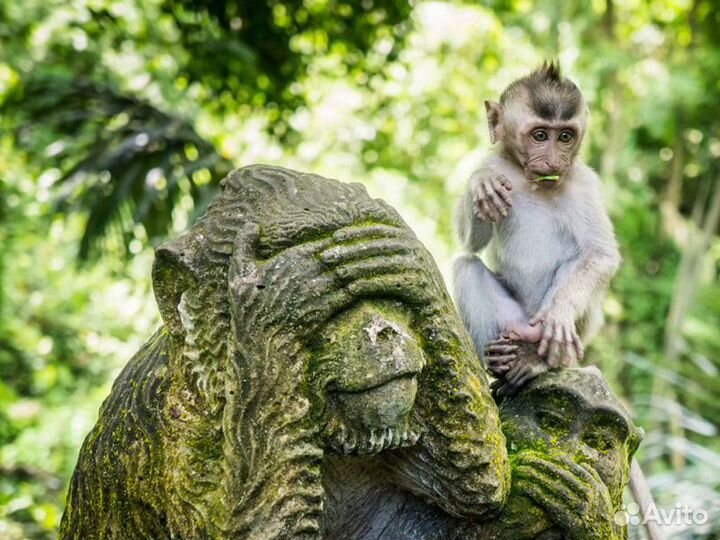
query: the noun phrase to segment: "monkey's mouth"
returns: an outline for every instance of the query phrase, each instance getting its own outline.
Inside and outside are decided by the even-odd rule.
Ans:
[[[539,184],[546,185],[550,185],[558,183],[560,179],[560,174],[550,174],[548,175],[544,175],[536,177],[532,181]]]

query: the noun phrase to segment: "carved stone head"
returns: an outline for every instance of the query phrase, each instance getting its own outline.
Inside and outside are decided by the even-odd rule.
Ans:
[[[597,471],[615,503],[619,503],[622,497],[622,491],[628,480],[630,462],[643,436],[642,430],[636,427],[625,408],[610,388],[599,370],[593,367],[586,367],[547,372],[534,380],[519,395],[504,401],[500,408],[504,432],[507,438],[510,455],[528,449],[547,454],[564,454],[572,458],[576,463],[587,464]]]

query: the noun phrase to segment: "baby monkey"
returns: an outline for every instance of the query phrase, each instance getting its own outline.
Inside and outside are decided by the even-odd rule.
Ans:
[[[455,297],[461,314],[479,353],[485,360],[491,372],[499,378],[496,392],[500,395],[514,393],[533,377],[549,368],[574,365],[584,355],[584,345],[602,324],[602,300],[610,280],[620,265],[620,256],[612,225],[600,196],[600,181],[597,174],[576,157],[586,130],[588,110],[582,94],[576,85],[562,75],[557,63],[545,63],[542,67],[515,81],[504,90],[499,102],[485,101],[491,142],[499,145],[471,176],[457,212],[457,229],[466,254],[456,261],[454,272]],[[482,252],[488,266],[478,256]]]

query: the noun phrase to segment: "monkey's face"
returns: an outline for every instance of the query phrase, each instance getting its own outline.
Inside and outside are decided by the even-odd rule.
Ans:
[[[563,181],[577,153],[579,145],[579,127],[572,123],[551,123],[537,120],[522,127],[521,134],[527,159],[523,166],[526,178],[543,186],[550,186],[558,184]]]
[[[331,451],[346,454],[367,454],[414,444],[418,438],[418,430],[413,426],[412,413],[418,387],[417,379],[425,363],[422,349],[413,335],[402,312],[390,303],[363,304],[341,315],[326,328],[311,361],[309,376],[311,390],[315,395],[324,444]]]
[[[560,185],[566,178],[580,147],[585,129],[585,109],[568,118],[539,116],[533,107],[521,101],[514,101],[504,105],[500,122],[503,143],[522,169],[525,177],[528,181],[545,188]]]

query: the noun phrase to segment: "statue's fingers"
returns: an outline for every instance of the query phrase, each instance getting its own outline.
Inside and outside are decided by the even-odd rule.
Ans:
[[[335,243],[341,243],[354,242],[365,239],[372,238],[410,238],[415,239],[413,233],[407,229],[390,225],[378,224],[365,226],[352,226],[337,230],[333,235],[333,239]]]
[[[578,468],[586,472],[588,476],[592,480],[591,485],[596,486],[600,486],[607,487],[605,483],[598,472],[588,463],[577,463]]]
[[[500,378],[497,378],[493,381],[492,381],[490,385],[491,389],[495,389],[501,386],[505,383],[504,379]]]
[[[503,376],[515,365],[511,362],[506,363],[498,362],[492,362],[488,361],[487,368],[490,372],[497,376]]]
[[[510,385],[507,384],[504,379],[498,379],[491,384],[491,389],[496,399],[504,398],[508,396],[510,389]]]
[[[544,508],[557,523],[572,529],[586,518],[585,513],[588,502],[587,497],[590,487],[581,483],[574,486],[564,483],[564,478],[573,476],[564,471],[558,471],[554,473],[549,473],[538,468],[519,465],[513,470],[513,477],[518,480],[518,490]],[[562,477],[556,475],[558,472]],[[538,497],[542,497],[542,502]]]
[[[416,265],[413,257],[405,255],[382,255],[358,260],[354,260],[342,265],[338,266],[333,270],[343,283],[369,276],[376,276],[380,277],[389,274],[401,274]]]
[[[516,361],[511,367],[511,368],[506,375],[505,378],[508,383],[512,384],[515,379],[520,376],[520,374],[525,370],[526,364],[521,361]]]
[[[252,327],[257,324],[267,324],[259,322],[269,314],[279,324],[294,317],[300,317],[299,313],[303,310],[305,305],[316,303],[326,292],[340,289],[331,275],[322,275],[320,265],[315,259],[306,257],[299,259],[293,258],[277,259],[265,264],[258,279],[248,284],[236,294],[230,296],[233,301],[237,295],[236,316],[243,317],[245,326]]]
[[[603,482],[596,470],[589,464],[584,464],[578,463],[569,456],[560,454],[549,459],[557,464],[558,470],[564,470],[572,472],[577,482],[584,482],[586,486],[593,486]]]
[[[574,493],[581,493],[587,490],[587,486],[584,486],[579,482],[575,488],[561,481],[557,474],[563,472],[552,467],[546,462],[541,461],[530,467],[527,463],[517,464],[513,471],[513,475],[517,477],[532,481],[534,485],[541,487],[550,494],[561,499],[571,500]]]
[[[383,238],[381,239],[372,239],[361,242],[350,244],[333,245],[321,253],[321,260],[327,264],[341,264],[355,260],[378,256],[386,256],[396,254],[405,254],[409,253],[413,250],[414,246],[408,245],[408,242],[401,239],[391,238]]]
[[[543,457],[536,456],[528,460],[523,462],[523,465],[535,471],[539,474],[543,474],[546,478],[557,480],[559,485],[564,485],[569,492],[576,493],[582,493],[586,491],[591,484],[584,479],[584,475],[579,475],[577,469],[581,467],[570,460],[561,460],[554,456],[548,455]]]
[[[527,381],[532,379],[532,369],[526,364],[524,364],[521,369],[511,375],[506,376],[507,381],[511,385],[513,389],[513,393],[519,392]]]
[[[303,322],[303,327],[308,335],[313,334],[320,328],[317,326],[323,324],[335,314],[348,308],[356,300],[346,290],[333,290],[312,302],[308,303],[305,307],[299,314],[300,318]]]
[[[569,500],[555,494],[546,490],[544,486],[534,485],[531,480],[523,482],[519,482],[516,488],[519,492],[547,512],[551,519],[557,524],[563,526],[563,529],[573,530],[577,519],[574,513],[568,507]]]
[[[395,297],[413,304],[422,305],[432,303],[434,299],[431,288],[424,273],[420,274],[416,272],[404,271],[400,273],[362,277],[347,283],[346,288],[353,296],[360,298],[383,296]]]

